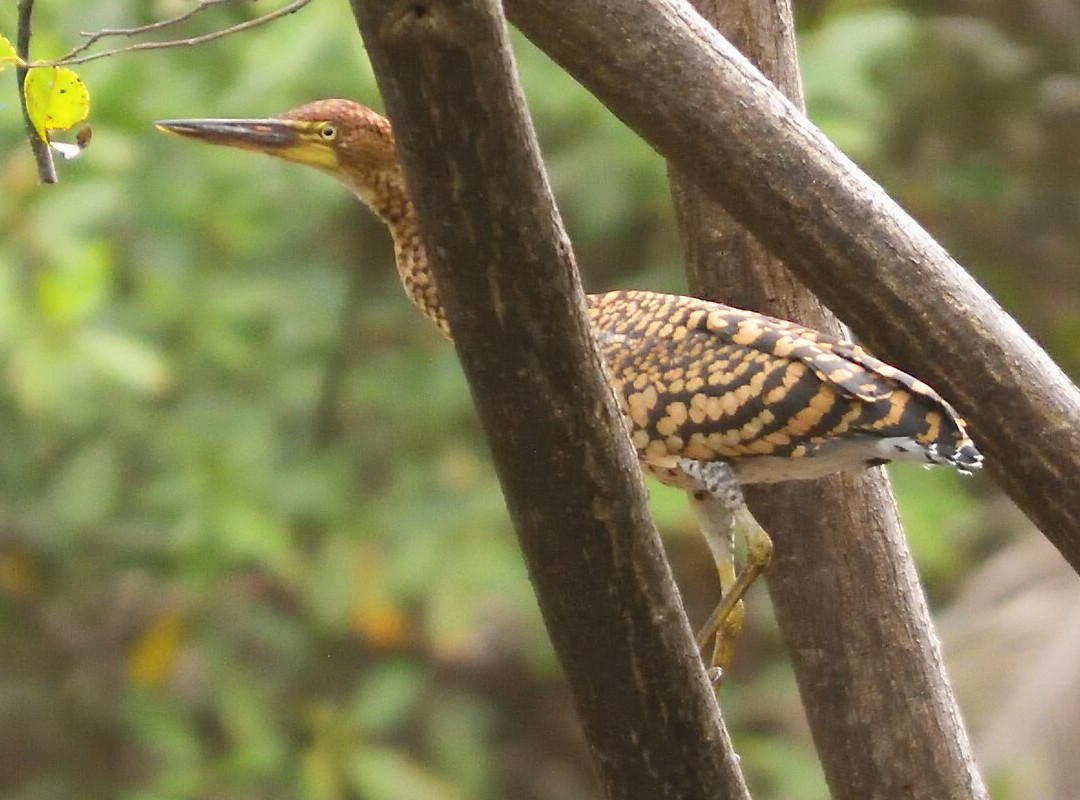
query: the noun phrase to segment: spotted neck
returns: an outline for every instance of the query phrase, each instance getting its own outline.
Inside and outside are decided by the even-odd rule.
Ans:
[[[405,188],[403,175],[398,171],[381,173],[368,183],[349,186],[353,191],[389,228],[393,241],[396,267],[406,294],[423,315],[434,324],[443,335],[449,338],[450,333],[443,305],[431,270],[427,251],[422,240],[415,208]]]

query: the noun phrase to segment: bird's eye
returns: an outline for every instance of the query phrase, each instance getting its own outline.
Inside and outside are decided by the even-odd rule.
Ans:
[[[336,138],[337,134],[337,130],[335,126],[331,124],[325,124],[320,128],[319,135],[323,140],[330,141]]]

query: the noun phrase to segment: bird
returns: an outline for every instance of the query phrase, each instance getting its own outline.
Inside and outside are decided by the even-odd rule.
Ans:
[[[717,681],[730,662],[744,619],[743,595],[772,559],[772,540],[748,511],[741,488],[746,485],[813,478],[901,461],[947,466],[967,475],[980,468],[983,458],[954,408],[926,383],[873,357],[861,346],[786,320],[693,297],[642,290],[618,290],[586,295],[588,318],[640,466],[664,484],[684,490],[714,560],[719,578],[722,599],[696,637],[702,651],[712,643],[710,666]],[[166,119],[155,123],[164,132],[217,145],[253,151],[327,172],[354,194],[390,229],[397,271],[409,300],[448,339],[451,332],[398,155],[390,121],[378,112],[352,100],[335,98],[310,102],[271,119]],[[744,566],[737,570],[734,545],[736,532],[746,541]]]

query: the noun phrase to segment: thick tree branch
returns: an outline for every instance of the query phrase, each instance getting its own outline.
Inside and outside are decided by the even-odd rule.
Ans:
[[[354,6],[398,140],[398,145],[461,359],[556,651],[567,674],[583,724],[611,798],[743,798],[747,795],[646,506],[642,480],[590,333],[572,257],[541,167],[533,133],[515,77],[501,10],[495,0],[355,0]]]
[[[865,475],[820,482],[796,482],[749,490],[748,501],[777,542],[774,562],[767,576],[777,616],[787,643],[814,738],[833,797],[842,800],[873,798],[973,798],[986,796],[945,674],[931,621],[904,538],[887,478],[878,469]],[[791,274],[694,181],[696,176],[673,166],[671,172],[680,226],[688,254],[688,272],[693,293],[796,320],[839,335],[841,325]],[[803,103],[789,0],[696,1],[695,5],[801,109]]]
[[[979,447],[989,456],[989,471],[1075,568],[1080,571],[1080,403],[1080,394],[1056,365],[945,251],[842,153],[683,0],[578,0],[570,6],[557,0],[506,0],[507,13],[526,35],[563,66],[668,159],[696,175],[700,185],[725,207],[859,334],[877,354],[927,380],[953,402],[968,419]]]

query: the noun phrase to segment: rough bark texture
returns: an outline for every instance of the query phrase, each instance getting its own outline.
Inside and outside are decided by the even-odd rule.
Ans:
[[[696,175],[699,183],[852,327],[877,355],[923,378],[954,403],[971,424],[973,438],[988,457],[988,470],[1074,567],[1080,571],[1080,431],[1080,393],[1054,363],[944,250],[846,157],[683,0],[578,0],[570,6],[557,0],[506,0],[507,13],[529,38],[563,66],[669,160]]]
[[[748,797],[648,512],[642,480],[593,343],[570,250],[550,196],[511,61],[501,9],[493,0],[355,0],[355,9],[398,140],[399,149],[458,349],[554,646],[564,668],[608,792],[612,798]]]
[[[986,798],[943,666],[929,614],[899,522],[890,485],[881,470],[829,481],[797,482],[747,490],[752,510],[777,543],[767,578],[776,613],[786,641],[816,746],[833,796],[839,800],[874,798]],[[692,293],[802,322],[837,335],[842,329],[836,319],[695,181],[697,175],[672,164],[671,176]],[[786,0],[696,1],[695,6],[802,110],[803,104],[790,3]]]

